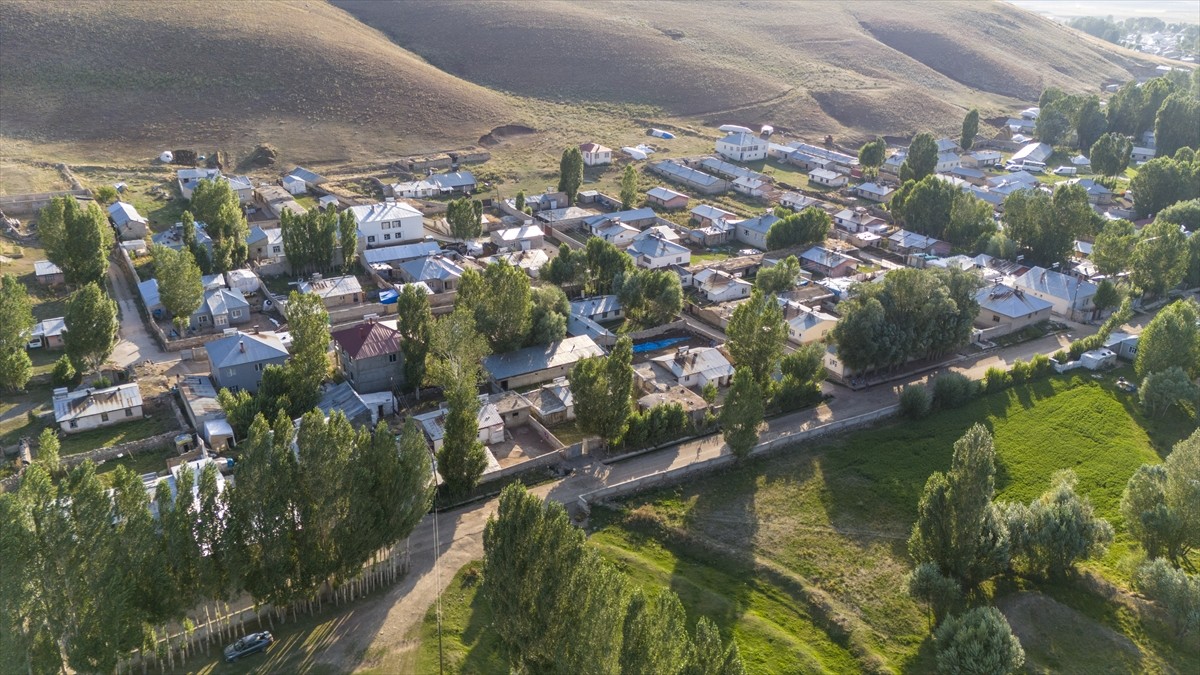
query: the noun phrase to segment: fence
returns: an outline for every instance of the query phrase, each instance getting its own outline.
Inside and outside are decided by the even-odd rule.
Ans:
[[[565,243],[570,249],[577,250],[585,248],[585,244],[574,238],[568,235],[561,229],[556,229],[555,226],[549,226],[550,232],[553,238],[562,243]]]
[[[578,498],[578,504],[584,513],[590,512],[591,504],[677,482],[694,475],[707,472],[733,464],[737,459],[731,454],[725,453],[709,459],[655,472],[582,494]],[[839,430],[862,426],[896,415],[899,410],[899,405],[891,405],[872,412],[804,430],[784,433],[772,439],[758,444],[751,452],[750,456],[763,456],[777,451],[798,441],[817,438]]]
[[[35,213],[49,204],[52,199],[62,196],[91,197],[91,190],[80,189],[53,192],[0,196],[0,210],[9,215],[18,214],[28,214]]]

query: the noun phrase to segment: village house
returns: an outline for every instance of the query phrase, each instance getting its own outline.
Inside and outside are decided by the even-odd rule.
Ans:
[[[737,240],[761,250],[767,250],[767,236],[772,226],[780,220],[773,212],[766,212],[756,217],[740,221],[734,228],[734,235]]]
[[[865,208],[859,207],[854,209],[844,209],[834,214],[833,219],[835,226],[852,233],[863,232],[875,232],[887,226],[886,222],[881,218],[871,215]]]
[[[753,287],[751,283],[726,271],[712,268],[705,268],[691,275],[690,285],[709,302],[716,303],[726,302],[749,297]]]
[[[439,187],[431,181],[424,179],[419,179],[414,181],[398,182],[390,185],[389,188],[392,197],[399,198],[413,198],[422,199],[434,197],[440,194]]]
[[[133,205],[119,200],[108,207],[107,213],[118,234],[118,238],[122,240],[134,240],[143,239],[150,233],[148,221],[136,209]]]
[[[63,270],[56,264],[48,260],[40,260],[34,262],[34,273],[37,282],[44,286],[57,286],[65,283],[65,276]]]
[[[152,235],[151,239],[153,245],[161,245],[176,251],[182,250],[184,246],[183,225],[180,221],[169,229]],[[202,246],[211,254],[212,250],[212,241],[206,230],[204,222],[193,222],[193,231],[197,245]]]
[[[597,166],[610,164],[612,160],[612,149],[593,142],[588,142],[579,146],[585,166]]]
[[[356,391],[363,394],[393,390],[404,385],[403,356],[401,349],[402,338],[397,330],[376,321],[369,321],[332,332],[331,338],[339,370]]]
[[[798,212],[810,207],[824,208],[825,202],[803,194],[794,192],[786,192],[779,197],[779,201],[780,205],[793,211]]]
[[[143,418],[143,402],[138,383],[130,383],[102,389],[83,388],[70,393],[64,388],[56,389],[53,394],[53,403],[55,422],[63,433],[71,434]]]
[[[653,209],[646,207],[636,209],[617,211],[592,216],[582,221],[586,227],[591,228],[598,224],[603,224],[607,221],[612,222],[618,222],[639,229],[656,223],[658,219]]]
[[[177,181],[180,192],[183,199],[191,200],[195,188],[201,180],[216,180],[222,173],[217,169],[195,168],[185,168],[177,171]]]
[[[821,274],[827,277],[843,277],[853,273],[858,262],[855,258],[818,246],[806,250],[800,257],[801,267],[815,273]]]
[[[294,196],[303,195],[307,194],[308,190],[306,181],[301,177],[289,174],[281,179],[281,185],[288,193]]]
[[[734,373],[734,367],[720,350],[710,347],[691,348],[682,347],[673,354],[656,357],[650,360],[666,369],[676,379],[679,386],[700,389],[711,383],[719,387],[729,386]]]
[[[765,159],[767,155],[767,141],[751,133],[741,132],[734,132],[717,141],[715,148],[717,153],[731,161],[746,162],[752,162]]]
[[[263,332],[250,334],[238,331],[232,334],[205,344],[212,376],[218,387],[255,393],[261,383],[264,369],[269,365],[282,365],[290,355],[274,332]]]
[[[1110,205],[1113,201],[1113,192],[1109,188],[1093,179],[1085,178],[1077,178],[1067,181],[1067,185],[1077,185],[1083,188],[1086,192],[1089,203],[1100,206]]]
[[[961,161],[962,166],[970,168],[982,168],[999,166],[1002,161],[1003,157],[999,151],[991,150],[976,150],[962,156]]]
[[[975,295],[980,308],[974,322],[975,328],[984,329],[987,338],[991,339],[1019,331],[1028,326],[1050,318],[1052,303],[1004,284],[998,283],[993,286],[982,288]]]
[[[1134,146],[1131,151],[1131,161],[1136,164],[1148,161],[1156,156],[1156,149],[1152,147],[1144,147]]]
[[[574,316],[581,316],[596,322],[621,320],[625,316],[624,309],[617,296],[611,294],[585,298],[570,302],[570,313]]]
[[[829,333],[837,324],[837,317],[798,303],[780,299],[779,301],[784,311],[784,317],[788,327],[788,339],[798,345],[804,345],[825,340]]]
[[[421,258],[417,258],[400,263],[397,267],[401,277],[406,283],[424,283],[433,293],[441,293],[457,290],[458,284],[464,272],[463,268],[445,256],[438,254]]]
[[[738,179],[748,179],[766,183],[770,182],[770,177],[762,173],[756,172],[746,167],[719,159],[715,157],[707,156],[702,158],[696,163],[698,168],[707,172],[732,181]]]
[[[440,193],[444,195],[453,193],[470,194],[476,190],[476,179],[470,171],[458,171],[448,173],[430,175],[427,180],[437,186]]]
[[[647,191],[647,202],[664,209],[673,210],[686,208],[690,199],[688,195],[678,192],[662,186],[658,186]]]
[[[229,185],[231,190],[238,196],[239,204],[245,205],[251,202],[254,197],[254,186],[252,181],[249,177],[242,175],[221,176]]]
[[[222,450],[236,441],[233,430],[218,400],[218,393],[210,377],[190,375],[183,378],[177,383],[176,388],[182,402],[184,411],[192,427],[210,449]]]
[[[30,346],[51,349],[61,349],[65,347],[63,334],[66,330],[64,317],[55,317],[37,322],[31,332]]]
[[[705,414],[710,408],[709,404],[702,396],[687,388],[677,385],[669,385],[657,391],[653,391],[642,396],[637,401],[638,410],[643,413],[661,405],[679,404],[687,415],[690,423],[698,425],[703,423]]]
[[[629,245],[640,232],[637,228],[614,219],[604,219],[596,221],[592,221],[589,227],[592,235],[612,244],[620,249]]]
[[[250,322],[250,308],[241,291],[219,287],[205,291],[202,301],[198,307],[189,318],[189,327],[194,330],[201,330],[211,328],[218,330],[222,330],[232,325],[244,324]]]
[[[708,195],[719,194],[729,189],[728,181],[711,174],[683,165],[671,160],[664,160],[650,165],[651,170],[670,180],[683,185],[699,193]]]
[[[327,420],[336,411],[342,413],[353,427],[362,428],[369,432],[373,431],[378,418],[371,407],[349,381],[344,381],[340,383],[328,383],[321,386],[321,396],[315,407],[322,412]]]
[[[479,404],[477,415],[477,441],[485,445],[501,443],[505,440],[504,422],[495,404],[490,402],[487,394],[478,396]],[[441,451],[445,435],[445,419],[448,413],[447,405],[444,404],[437,410],[412,416],[421,427],[434,452]]]
[[[541,249],[544,245],[544,231],[538,225],[530,225],[498,230],[491,233],[491,240],[496,246],[506,248],[510,250],[526,250]]]
[[[585,358],[604,355],[604,351],[590,336],[578,336],[551,343],[522,349],[507,353],[490,355],[484,359],[483,366],[495,388],[501,390],[520,389],[560,377],[565,377],[576,363]]]
[[[951,152],[938,152],[934,173],[944,173],[961,166],[961,159],[958,154]]]
[[[633,257],[636,266],[645,269],[658,269],[672,265],[689,265],[691,261],[691,251],[686,247],[672,241],[658,232],[653,231],[636,236],[627,248],[626,253]]]
[[[161,302],[158,284],[158,280],[154,277],[138,284],[137,289],[143,305],[149,314],[155,319],[166,319],[167,313]]]
[[[820,168],[848,174],[860,165],[856,157],[830,149],[801,142],[793,142],[784,147],[779,154],[780,158],[807,171]]]
[[[949,243],[914,232],[903,229],[900,229],[888,237],[888,249],[900,255],[932,255],[942,257],[950,254],[952,248]]]
[[[296,201],[293,196],[280,186],[265,184],[254,188],[252,194],[253,208],[248,209],[250,219],[261,226],[276,224],[285,211],[295,216],[303,216],[308,211]]]
[[[567,378],[561,377],[542,385],[538,389],[526,394],[526,398],[531,404],[534,417],[546,426],[551,426],[566,423],[575,419],[575,414],[573,396]]]
[[[366,250],[361,254],[362,262],[369,267],[377,265],[391,266],[411,260],[422,258],[441,253],[440,245],[434,241],[420,241],[415,243],[390,246]]]
[[[359,281],[354,275],[345,275],[336,277],[324,278],[314,274],[315,278],[301,282],[297,288],[298,292],[314,294],[321,298],[323,304],[327,309],[336,307],[356,304],[365,301],[365,294]]]
[[[1053,270],[1035,266],[1013,280],[1011,284],[1014,289],[1023,291],[1027,295],[1050,302],[1052,313],[1077,321],[1091,318],[1094,311],[1093,299],[1097,289],[1096,285]]]
[[[873,182],[867,182],[857,186],[852,189],[852,193],[857,196],[876,202],[883,203],[887,203],[891,198],[895,191],[894,187]]]
[[[1014,153],[1010,159],[1010,163],[1015,163],[1019,164],[1027,161],[1044,164],[1053,152],[1053,148],[1050,145],[1043,143],[1036,142],[1027,144],[1022,147]]]
[[[256,226],[251,228],[247,236],[248,255],[250,259],[259,262],[266,260],[277,260],[282,261],[286,259],[286,254],[283,244],[282,230],[278,228],[263,228]]]
[[[419,240],[424,236],[422,213],[407,202],[390,200],[384,202],[367,205],[352,206],[350,210],[357,224],[360,248],[370,248]]]
[[[541,270],[549,261],[550,257],[545,249],[539,248],[528,250],[517,250],[479,259],[479,263],[485,266],[503,261],[526,272],[532,278],[537,279]]]
[[[848,176],[826,169],[814,169],[808,173],[808,178],[810,183],[820,186],[838,188],[845,186],[848,182]]]
[[[712,225],[719,221],[735,218],[736,214],[725,210],[710,204],[701,204],[691,209],[690,214],[692,222],[702,226],[707,226]]]

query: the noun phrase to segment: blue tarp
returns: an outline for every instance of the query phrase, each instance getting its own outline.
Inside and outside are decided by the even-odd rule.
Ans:
[[[395,304],[398,299],[398,292],[391,289],[380,291],[379,296],[379,300],[381,304]]]
[[[656,351],[670,346],[679,342],[687,341],[687,337],[675,337],[666,339],[636,344],[632,346],[632,353],[640,353]]]

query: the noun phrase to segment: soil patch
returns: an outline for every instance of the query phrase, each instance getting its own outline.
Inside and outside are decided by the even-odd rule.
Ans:
[[[492,147],[508,140],[537,133],[535,129],[522,125],[509,124],[496,127],[486,134],[479,138],[478,144],[487,147]]]

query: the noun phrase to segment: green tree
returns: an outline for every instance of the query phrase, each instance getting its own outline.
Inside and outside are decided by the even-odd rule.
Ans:
[[[970,610],[961,615],[948,617],[936,631],[937,657],[937,666],[939,673],[951,674],[968,673],[986,673],[992,675],[1003,675],[1017,671],[1023,666],[1025,659],[1024,651],[1004,616],[995,607],[985,606]]]
[[[708,617],[701,617],[697,623],[693,642],[692,659],[683,672],[687,675],[744,675],[745,670],[736,641],[731,640],[727,643],[722,642],[718,628]]]
[[[637,588],[631,596],[624,620],[620,664],[620,672],[626,675],[680,675],[691,656],[691,642],[687,631],[686,614],[678,596],[673,592],[665,590],[649,595]]]
[[[961,586],[955,579],[942,575],[937,565],[932,563],[922,563],[917,566],[907,578],[908,593],[916,599],[927,605],[935,623],[940,622],[947,614],[950,608],[961,598],[962,592]]]
[[[296,591],[304,597],[312,598],[326,579],[340,580],[357,573],[366,557],[354,561],[358,566],[347,564],[355,558],[352,551],[365,535],[364,531],[371,523],[354,523],[349,520],[350,503],[360,487],[350,484],[352,454],[360,439],[342,411],[333,410],[327,419],[321,410],[312,409],[302,416],[296,435],[297,460],[294,473],[296,486],[295,511],[300,524],[296,537],[296,545],[300,552],[298,577],[295,581]]]
[[[636,204],[639,192],[638,177],[636,170],[633,165],[626,165],[621,178],[620,187],[620,196],[623,209],[630,209]]]
[[[625,310],[628,317],[644,326],[657,326],[672,320],[682,308],[683,304],[682,286],[678,275],[666,269],[653,270],[637,268],[620,274],[614,281],[613,289]]]
[[[754,280],[754,287],[765,294],[776,294],[791,290],[800,276],[800,265],[794,254],[789,256],[773,266],[760,269]]]
[[[1173,406],[1196,400],[1197,387],[1191,381],[1181,367],[1173,366],[1163,371],[1150,373],[1143,379],[1138,392],[1140,402],[1148,415],[1163,415]]]
[[[106,206],[114,202],[118,199],[118,195],[117,191],[114,187],[107,185],[97,187],[94,193],[94,197],[97,203]]]
[[[1082,151],[1087,152],[1101,136],[1106,133],[1108,125],[1107,119],[1097,96],[1089,96],[1083,100],[1075,115],[1074,122],[1077,138],[1077,147]]]
[[[1068,111],[1056,103],[1042,108],[1035,124],[1035,133],[1038,139],[1044,143],[1051,145],[1056,145],[1060,143],[1071,128],[1071,120]]]
[[[752,293],[750,298],[736,307],[727,326],[727,346],[735,364],[751,373],[762,392],[766,393],[772,390],[771,374],[779,363],[787,336],[787,325],[784,320],[782,309],[774,295],[765,294],[756,289]]]
[[[828,235],[832,222],[828,213],[816,207],[809,207],[800,212],[788,215],[772,224],[766,236],[766,245],[769,250],[775,250],[793,247],[800,247],[823,242]]]
[[[1165,495],[1168,508],[1178,516],[1182,524],[1183,539],[1180,544],[1182,557],[1189,550],[1200,548],[1200,431],[1195,431],[1186,439],[1177,443],[1166,460],[1167,478],[1165,489]]]
[[[15,391],[23,388],[32,376],[32,363],[25,348],[35,322],[32,312],[32,305],[25,286],[12,275],[0,276],[0,387]]]
[[[1156,221],[1162,221],[1176,224],[1185,228],[1191,233],[1200,232],[1200,199],[1193,199],[1176,203],[1159,211],[1156,217]]]
[[[414,390],[419,390],[425,378],[426,360],[431,333],[433,318],[427,294],[415,285],[407,284],[402,289],[397,300],[397,329],[402,339],[401,350],[404,360],[404,379],[406,386]]]
[[[568,203],[573,206],[576,202],[576,198],[583,181],[584,164],[581,152],[578,147],[573,146],[564,150],[560,162],[560,175],[557,190],[567,195]]]
[[[920,180],[932,174],[937,164],[938,147],[935,137],[927,131],[916,135],[911,142],[907,152],[907,156],[900,168],[900,178],[903,183],[909,180]]]
[[[887,147],[886,143],[881,137],[863,144],[860,148],[858,156],[860,165],[866,169],[871,170],[877,170],[885,160],[885,155]]]
[[[566,335],[567,320],[570,315],[570,305],[565,294],[559,287],[551,285],[542,285],[531,289],[530,329],[525,342],[526,346],[542,345],[563,339]]]
[[[1182,637],[1200,628],[1200,578],[1174,567],[1163,559],[1154,559],[1140,566],[1134,575],[1133,584],[1136,589],[1164,607],[1174,623],[1177,637]]]
[[[750,369],[745,367],[736,368],[731,388],[720,415],[723,437],[731,452],[738,458],[745,458],[757,443],[759,434],[758,429],[764,419],[763,392]]]
[[[1137,235],[1132,223],[1123,219],[1108,222],[1095,240],[1092,253],[1090,257],[1099,272],[1108,277],[1114,277],[1128,268],[1132,257],[1134,245],[1137,241]]]
[[[1189,254],[1187,240],[1176,224],[1158,220],[1145,227],[1133,247],[1130,262],[1130,277],[1133,284],[1156,297],[1179,285],[1186,276],[1189,260]]]
[[[351,211],[343,211],[337,218],[338,228],[338,241],[343,257],[343,268],[348,271],[353,268],[357,260],[358,252],[357,223]]]
[[[517,211],[524,212],[526,204],[526,196],[524,190],[519,190],[516,194],[514,201],[515,207]]]
[[[529,277],[523,270],[502,260],[487,266],[482,273],[467,269],[462,277],[455,303],[456,308],[462,307],[473,313],[478,331],[486,337],[494,353],[504,353],[521,347],[530,331],[532,303]]]
[[[196,236],[196,225],[193,215],[188,211],[184,211],[181,215],[181,228],[183,247],[192,253],[194,259],[203,274],[212,274],[212,263],[209,249],[199,243]]]
[[[1077,479],[1071,470],[1055,473],[1050,490],[1026,506],[1012,505],[1008,512],[1010,546],[1013,557],[1021,559],[1030,572],[1051,578],[1062,578],[1072,571],[1076,561],[1101,556],[1113,537],[1113,529],[1106,520],[1097,517],[1088,498],[1078,496],[1074,489]]]
[[[772,406],[782,411],[793,410],[818,401],[821,393],[821,383],[825,377],[824,359],[825,347],[822,343],[815,342],[800,347],[783,357],[780,362],[780,371],[781,377],[778,388],[772,400]]]
[[[909,552],[917,563],[934,563],[943,575],[957,579],[969,590],[1007,565],[1009,555],[1007,533],[1000,519],[999,510],[991,501],[994,493],[995,453],[991,435],[983,425],[977,424],[955,443],[950,471],[946,473],[936,472],[928,478],[918,506],[918,517],[908,541]]]
[[[200,270],[188,249],[184,248],[178,251],[157,244],[152,250],[156,276],[159,281],[159,295],[164,308],[173,315],[173,321],[180,334],[185,332],[190,322],[191,315],[199,308],[204,296],[204,287]]]
[[[1103,279],[1097,287],[1097,291],[1092,300],[1097,312],[1102,313],[1106,310],[1120,305],[1122,301],[1122,296],[1120,292],[1112,282],[1107,279]]]
[[[237,196],[226,180],[206,180],[198,182],[191,200],[192,211],[197,221],[204,223],[206,232],[212,240],[212,270],[219,273],[239,268],[245,264],[248,249],[246,242],[249,228]]]
[[[633,406],[634,374],[632,363],[632,341],[626,336],[621,336],[608,356],[584,359],[574,366],[568,376],[575,403],[576,417],[582,429],[598,436],[610,444],[623,436]]]
[[[291,416],[295,417],[313,409],[320,399],[320,388],[329,373],[328,353],[330,340],[329,317],[322,301],[316,294],[293,291],[289,296],[286,313],[292,338],[289,360],[286,365]]]
[[[451,493],[464,494],[474,487],[486,466],[486,455],[484,447],[478,440],[477,414],[479,409],[478,386],[481,359],[488,354],[487,340],[476,330],[474,315],[464,308],[456,308],[451,314],[435,322],[431,331],[429,373],[432,380],[444,389],[447,403],[443,444],[437,456],[438,469]]]
[[[1098,173],[1104,176],[1116,176],[1124,172],[1128,165],[1133,147],[1129,139],[1117,133],[1110,132],[1101,135],[1091,147],[1089,154],[1092,168]]]
[[[102,279],[108,267],[108,254],[114,243],[114,234],[102,209],[94,201],[83,207],[73,196],[55,197],[39,214],[38,235],[45,248],[47,257],[62,269],[67,284],[82,285]]]
[[[970,151],[972,147],[979,128],[979,114],[978,110],[973,108],[966,115],[963,121],[959,144],[964,152]]]
[[[75,369],[69,357],[64,354],[56,361],[52,374],[52,382],[56,387],[63,386],[70,386],[75,382],[77,374]]]
[[[1197,198],[1198,188],[1189,164],[1177,161],[1170,157],[1158,157],[1141,165],[1129,185],[1134,195],[1134,203],[1137,213],[1143,217],[1155,214],[1177,202]]]
[[[1143,131],[1155,129],[1157,116],[1164,104],[1176,90],[1176,84],[1166,76],[1154,78],[1145,82],[1142,88],[1142,105],[1139,116],[1139,125],[1134,135],[1139,134]],[[1190,120],[1185,119],[1181,120],[1184,124],[1194,124],[1194,118]],[[1169,152],[1163,154],[1172,154],[1174,149]],[[1172,123],[1178,120],[1171,119]],[[1170,141],[1170,133],[1167,140]]]
[[[1143,95],[1141,86],[1135,80],[1125,83],[1110,99],[1106,111],[1110,130],[1122,134],[1131,135],[1140,134],[1144,129],[1140,128],[1140,121],[1143,104]]]
[[[116,344],[118,327],[116,303],[108,297],[97,283],[91,282],[76,291],[68,300],[64,316],[65,330],[63,338],[66,352],[79,371],[85,373],[93,371],[100,367],[112,352]]]
[[[1041,264],[1048,265],[1065,260],[1072,251],[1076,237],[1093,231],[1095,215],[1087,201],[1086,191],[1080,186],[1060,184],[1051,197],[1044,193],[1023,190],[1011,193],[1005,200],[1004,205],[1007,233],[1025,253],[1026,257]]]
[[[590,295],[601,295],[614,293],[614,283],[622,273],[627,273],[633,270],[634,266],[632,258],[610,243],[594,236],[588,240],[585,247],[586,259],[586,279],[585,292]]]
[[[996,230],[992,207],[968,192],[961,191],[953,185],[934,176],[928,176],[920,181],[905,183],[893,198],[890,207],[895,217],[901,220],[907,229],[939,239],[943,239],[961,247],[972,247],[983,237],[990,237]]]
[[[574,290],[582,287],[589,281],[588,264],[588,253],[585,249],[574,250],[564,243],[560,245],[556,256],[543,266],[539,274],[540,278],[565,290]],[[606,244],[597,238],[589,239],[589,245],[594,241]]]
[[[1183,367],[1190,377],[1200,376],[1200,330],[1196,327],[1200,318],[1200,307],[1195,300],[1178,300],[1163,308],[1147,325],[1140,336],[1134,370],[1141,379],[1152,373],[1164,371],[1173,366]]]
[[[61,446],[55,429],[45,428],[38,437],[37,446],[37,460],[51,476],[57,475],[61,469],[60,450]]]
[[[1178,563],[1185,551],[1183,523],[1179,515],[1167,504],[1166,491],[1168,472],[1165,464],[1142,464],[1127,481],[1120,505],[1121,514],[1129,534],[1141,544],[1148,558],[1166,557]]]
[[[482,223],[483,207],[482,202],[466,197],[456,200],[449,201],[446,218],[449,225],[451,237],[461,240],[475,239],[482,234]]]

